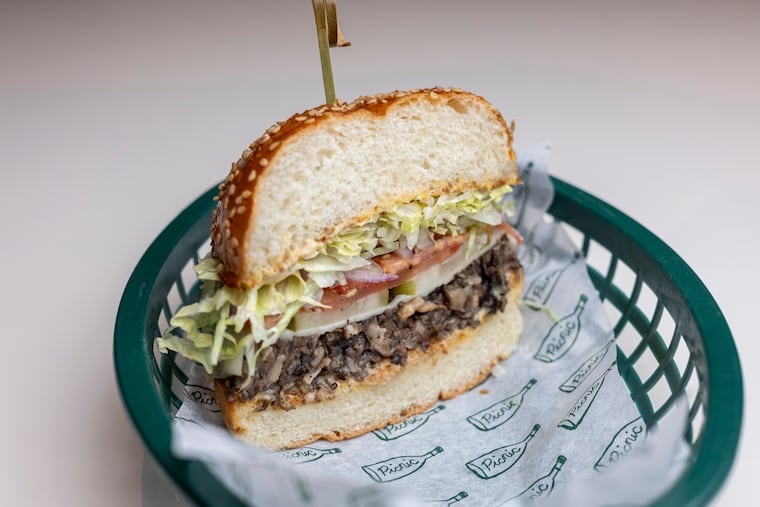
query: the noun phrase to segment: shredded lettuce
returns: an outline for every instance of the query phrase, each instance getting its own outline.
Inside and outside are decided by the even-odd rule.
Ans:
[[[427,238],[437,235],[455,234],[464,230],[470,230],[473,226],[496,225],[502,221],[502,214],[510,212],[511,204],[503,198],[513,189],[508,184],[489,191],[468,191],[413,201],[381,213],[364,225],[341,232],[327,244],[325,253],[336,258],[345,256],[369,258],[396,250],[401,246],[412,248]]]
[[[276,341],[285,329],[295,313],[306,304],[321,305],[315,297],[321,289],[313,280],[303,278],[298,271],[275,283],[265,283],[253,289],[245,290],[224,286],[219,280],[210,280],[206,275],[211,272],[218,273],[219,262],[208,255],[196,267],[196,272],[203,281],[201,299],[197,302],[180,308],[170,321],[170,328],[155,342],[162,353],[172,350],[201,364],[209,374],[215,375],[220,368],[227,375],[242,375],[243,363],[247,364],[251,375],[256,354]],[[266,321],[268,316],[277,321],[268,328]]]
[[[181,307],[170,321],[170,327],[155,341],[161,353],[174,351],[191,360],[199,362],[211,376],[246,376],[250,382],[259,353],[276,342],[299,310],[305,305],[323,306],[319,302],[323,288],[346,283],[345,272],[370,264],[367,259],[405,247],[411,248],[437,235],[469,233],[468,252],[472,247],[476,230],[484,225],[497,225],[510,210],[510,202],[503,198],[512,190],[508,184],[489,191],[467,191],[454,194],[416,200],[381,213],[366,223],[339,233],[316,256],[300,260],[287,275],[246,290],[225,286],[220,279],[221,263],[209,255],[194,267],[201,284],[201,296],[198,302]]]
[[[533,301],[521,299],[517,302],[521,306],[525,306],[535,311],[542,311],[555,323],[559,322],[560,319],[551,307]]]

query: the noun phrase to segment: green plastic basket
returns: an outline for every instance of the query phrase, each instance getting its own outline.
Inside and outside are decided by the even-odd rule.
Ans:
[[[615,326],[619,370],[647,427],[654,427],[680,395],[685,393],[689,407],[689,422],[685,437],[692,449],[692,459],[678,481],[652,506],[695,506],[708,504],[720,489],[732,466],[738,445],[743,411],[743,388],[739,361],[729,328],[717,304],[697,276],[675,252],[645,228],[615,208],[560,179],[552,178],[556,194],[548,213],[552,219],[563,223],[586,257],[590,275]],[[210,218],[217,189],[213,187],[180,213],[150,246],[137,265],[123,293],[115,325],[114,354],[116,374],[126,408],[150,452],[181,489],[199,505],[243,505],[201,463],[176,459],[170,452],[170,419],[181,403],[178,396],[187,380],[179,357],[159,354],[153,342],[178,307],[198,297],[198,287],[192,267],[208,248]]]

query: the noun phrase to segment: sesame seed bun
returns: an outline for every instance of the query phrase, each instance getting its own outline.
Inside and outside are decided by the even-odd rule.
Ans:
[[[418,199],[476,189],[485,190],[520,182],[512,145],[513,129],[496,109],[480,96],[460,90],[436,88],[362,97],[348,104],[324,105],[295,115],[274,125],[245,149],[221,187],[212,221],[212,255],[222,262],[221,279],[229,287],[252,288],[292,269],[299,260],[314,255],[339,232],[364,223],[381,212]],[[510,238],[510,264],[497,269],[509,279],[498,310],[467,300],[477,319],[441,327],[434,341],[417,348],[411,344],[404,363],[390,358],[378,360],[364,376],[348,376],[331,384],[330,391],[284,392],[285,401],[274,405],[266,392],[244,392],[234,378],[215,379],[215,392],[225,423],[233,434],[260,446],[275,449],[296,447],[319,439],[340,440],[356,436],[423,411],[440,399],[448,399],[468,390],[488,376],[495,363],[511,355],[523,327],[517,302],[523,286],[523,272],[515,256],[516,239]],[[279,380],[286,355],[280,353],[268,371]],[[311,387],[314,379],[303,376],[298,381]],[[297,357],[304,358],[313,350],[302,349]],[[445,319],[438,315],[431,328]]]
[[[274,125],[246,148],[221,186],[212,222],[212,254],[222,262],[221,279],[229,286],[249,288],[290,268],[300,259],[310,256],[341,230],[360,224],[382,211],[418,198],[476,188],[487,189],[519,181],[512,144],[513,129],[493,106],[477,95],[456,89],[433,88],[362,97],[348,104],[325,105],[306,111]]]

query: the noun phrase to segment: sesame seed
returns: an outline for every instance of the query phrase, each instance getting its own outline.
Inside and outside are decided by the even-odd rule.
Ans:
[[[242,158],[245,160],[247,160],[252,156],[253,152],[250,148],[245,149],[242,154]]]
[[[315,118],[311,117],[311,118],[306,119],[304,123],[306,124],[310,124],[315,122]]]
[[[229,188],[229,193],[231,194],[235,194],[236,188],[235,184],[231,184],[231,186]]]
[[[237,210],[238,209],[234,208],[230,211],[229,215],[229,219],[234,218],[235,214],[236,214]]]
[[[248,181],[251,182],[256,178],[256,174],[257,174],[253,169],[248,175]]]
[[[278,123],[275,124],[267,130],[270,134],[274,134],[278,132],[281,128],[281,125]]]
[[[242,204],[242,203],[244,199],[242,195],[239,195],[235,200],[235,204],[239,205]]]
[[[272,141],[274,142],[270,143],[268,149],[270,152],[276,149],[281,143],[280,141]]]
[[[224,232],[224,237],[225,239],[229,238],[231,234],[230,229],[225,229]]]
[[[219,201],[219,197],[218,196],[214,196],[213,199],[214,202],[218,202]]]
[[[434,100],[439,98],[439,94],[434,91],[431,91],[429,94],[430,98]]]
[[[232,238],[230,242],[233,247],[234,248],[238,248],[239,244],[238,239],[236,238]]]
[[[228,229],[231,227],[231,223],[229,219],[225,219],[223,223],[223,227],[224,229]]]
[[[243,158],[240,158],[237,162],[237,167],[240,168],[244,167],[246,162],[245,161]]]
[[[249,190],[244,190],[241,195],[242,195],[243,198],[249,198],[252,194],[253,193]]]
[[[268,165],[268,161],[266,158],[262,158],[259,160],[259,164],[263,167],[265,167]]]
[[[300,115],[295,117],[295,121],[300,122],[302,122],[306,120],[308,118]]]
[[[259,143],[264,143],[268,142],[271,138],[269,134],[268,133],[264,133],[266,134],[262,135],[259,141],[261,142]]]
[[[241,205],[236,208],[238,214],[242,214],[246,211],[246,207]]]

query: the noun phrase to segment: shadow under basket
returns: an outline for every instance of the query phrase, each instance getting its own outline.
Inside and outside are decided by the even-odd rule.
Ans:
[[[654,427],[682,393],[688,401],[689,421],[684,437],[692,449],[692,457],[683,474],[652,506],[695,506],[708,504],[721,488],[733,464],[738,445],[743,413],[743,389],[739,360],[730,330],[717,304],[695,273],[672,249],[634,220],[597,198],[557,178],[551,178],[556,194],[546,219],[563,223],[587,262],[589,274],[615,328],[619,370],[647,427]],[[116,376],[128,412],[151,454],[187,496],[200,505],[235,506],[243,504],[213,476],[203,464],[175,459],[170,450],[170,420],[182,402],[179,396],[187,380],[178,356],[160,354],[153,343],[180,305],[197,300],[200,290],[192,267],[208,251],[210,219],[218,190],[214,186],[179,214],[148,248],[131,275],[122,297],[115,324],[114,353]]]

